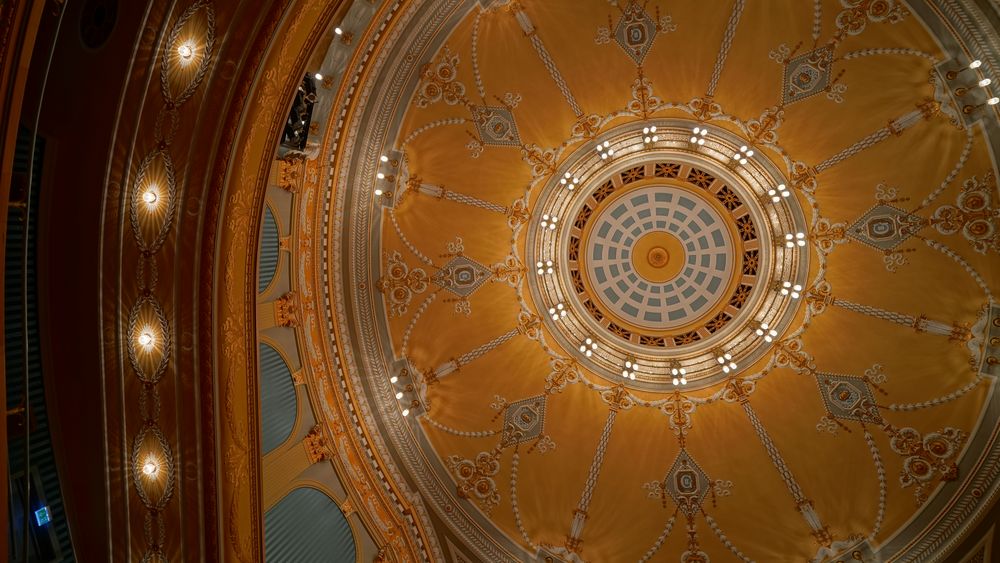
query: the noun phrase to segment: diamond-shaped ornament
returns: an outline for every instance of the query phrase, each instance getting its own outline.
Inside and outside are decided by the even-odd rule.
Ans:
[[[486,281],[491,277],[491,271],[486,267],[464,256],[456,256],[446,264],[431,278],[432,282],[461,297],[467,297],[473,293]]]
[[[817,379],[825,405],[830,415],[837,418],[875,424],[880,424],[882,420],[876,404],[874,396],[866,381],[858,377],[835,374],[818,373]]]
[[[681,511],[690,516],[697,514],[702,500],[711,488],[711,482],[709,478],[685,450],[681,450],[667,474],[664,481],[665,489]]]
[[[484,144],[498,146],[520,146],[521,142],[513,115],[507,108],[495,106],[472,106],[473,119],[475,123],[481,140]]]
[[[788,105],[809,97],[825,90],[829,86],[833,51],[832,46],[826,46],[811,51],[792,59],[787,63],[783,79],[783,104]]]
[[[540,437],[544,426],[544,420],[546,401],[546,395],[539,395],[512,403],[506,409],[504,419],[504,439],[512,444],[527,442]]]
[[[646,55],[651,48],[657,32],[656,24],[639,3],[633,0],[626,6],[615,30],[615,40],[637,64],[641,64]]]
[[[893,249],[914,234],[921,226],[919,218],[891,205],[877,204],[848,228],[848,236],[877,249],[885,251]]]

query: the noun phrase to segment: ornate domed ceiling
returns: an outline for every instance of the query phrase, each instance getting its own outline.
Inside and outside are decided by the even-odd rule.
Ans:
[[[392,26],[367,28],[371,69],[344,79],[339,103],[366,108],[344,116],[327,148],[332,189],[302,213],[319,264],[307,258],[302,272],[305,320],[316,326],[307,347],[339,346],[347,376],[324,392],[352,396],[369,445],[397,495],[415,508],[408,516],[433,559],[499,561],[922,560],[952,546],[996,492],[1000,312],[992,297],[1000,284],[997,188],[993,160],[998,106],[989,105],[994,52],[964,52],[955,37],[979,26],[957,2],[866,0],[759,2],[546,1],[426,2],[383,10]]]

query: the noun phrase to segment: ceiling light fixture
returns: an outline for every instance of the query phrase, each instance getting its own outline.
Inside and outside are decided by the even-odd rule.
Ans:
[[[395,396],[397,400],[401,400],[402,399],[404,395],[402,391],[398,391],[395,395]]]
[[[591,357],[598,347],[596,342],[592,338],[588,337],[581,343],[579,347],[579,351],[587,357]]]
[[[314,74],[314,79],[322,81],[323,79],[323,75],[320,73],[318,72]]]
[[[137,341],[143,348],[148,349],[152,348],[155,342],[155,338],[151,331],[146,330],[139,334]]]
[[[404,408],[402,411],[402,415],[407,418],[410,412],[410,411],[408,408]]]
[[[754,151],[747,146],[745,145],[740,147],[739,152],[735,153],[733,157],[733,161],[737,162],[742,165],[747,164],[749,158],[753,157]]]
[[[142,472],[147,476],[152,477],[156,475],[159,470],[159,466],[152,458],[148,458],[145,462],[142,467]]]
[[[647,145],[658,141],[658,135],[656,135],[657,129],[655,125],[654,126],[644,127],[642,132],[643,136],[643,143]]]
[[[949,80],[954,80],[963,72],[970,70],[974,70],[980,68],[982,64],[982,61],[978,59],[975,59],[966,66],[958,70],[952,70],[947,72],[945,76]]]
[[[690,144],[701,146],[705,144],[705,138],[708,132],[707,128],[699,127],[695,127],[692,131],[692,136],[690,139]]]
[[[754,332],[759,336],[763,337],[764,340],[769,343],[773,341],[773,340],[778,334],[776,330],[769,328],[768,324],[764,322],[761,322],[759,328]]]
[[[776,187],[771,189],[766,193],[771,197],[772,202],[777,203],[782,199],[790,196],[790,192],[787,188],[785,184],[780,184]]]
[[[732,355],[726,351],[721,353],[717,352],[717,356],[716,360],[722,367],[723,373],[728,373],[733,370],[737,369],[738,365],[733,359]]]
[[[672,382],[674,386],[687,384],[686,375],[686,369],[680,366],[679,362],[675,361],[671,363],[670,373],[672,376]]]
[[[556,224],[558,220],[558,217],[544,214],[540,223],[540,226],[544,229],[554,230],[556,228]]]
[[[574,190],[576,185],[580,182],[579,178],[572,176],[570,172],[565,172],[564,176],[560,180],[561,185],[566,185],[568,190]],[[600,147],[597,148],[600,150]]]
[[[610,145],[610,141],[604,141],[603,143],[599,143],[596,147],[597,152],[598,152],[603,160],[605,160],[614,155],[614,149]]]
[[[978,81],[978,86],[983,87],[985,87],[989,86],[992,82],[993,81],[989,78],[984,78]]]
[[[567,314],[565,307],[562,303],[558,303],[554,306],[549,308],[549,314],[554,322],[566,316]]]
[[[803,247],[806,243],[805,234],[801,232],[793,234],[789,233],[785,235],[785,246],[788,248],[793,248],[796,246]]]
[[[536,271],[538,275],[548,274],[552,274],[554,271],[554,265],[552,260],[547,260],[543,262],[539,260],[536,264]]]
[[[334,30],[335,34],[339,36],[339,35],[343,35],[343,31],[342,28],[338,27],[337,26]]]
[[[802,290],[802,286],[798,284],[792,284],[791,282],[785,281],[782,285],[779,291],[781,295],[790,295],[792,299],[796,299],[800,297],[800,293]]]
[[[155,189],[151,188],[142,194],[142,198],[145,203],[149,206],[154,206],[158,200],[158,196]]]
[[[624,363],[624,368],[622,371],[622,377],[626,379],[635,380],[636,376],[636,371],[638,368],[638,366],[634,359],[635,358],[628,357]]]
[[[195,53],[195,49],[193,45],[189,42],[183,42],[177,49],[178,56],[184,61],[190,61],[193,57]]]

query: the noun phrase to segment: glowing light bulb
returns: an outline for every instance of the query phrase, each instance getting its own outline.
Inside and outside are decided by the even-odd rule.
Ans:
[[[178,56],[186,61],[191,59],[194,55],[194,49],[191,44],[187,43],[182,43],[177,49]]]
[[[380,196],[384,193],[382,189],[377,188],[373,191],[376,196]]]
[[[390,381],[393,385],[394,384],[398,382],[398,377],[394,375],[390,377]]]
[[[380,179],[380,180],[385,178],[385,174],[381,172],[377,173],[377,178]]]
[[[383,156],[380,156],[380,161],[384,163],[388,162],[389,158],[385,155],[381,155]]]
[[[984,87],[989,86],[992,82],[993,81],[989,78],[984,78],[978,82],[979,87]]]
[[[317,80],[323,80],[323,75],[320,73],[318,72],[314,74],[314,78]]]
[[[397,392],[395,395],[395,396],[397,400],[401,400],[403,398],[404,394],[401,392]]]
[[[988,105],[997,105],[1000,101],[1000,97],[991,97],[987,102]]]
[[[970,62],[969,67],[971,69],[975,69],[979,68],[982,64],[982,60],[977,59]]]
[[[147,476],[151,476],[155,475],[158,471],[159,467],[152,459],[146,461],[142,467],[142,472]]]
[[[402,414],[404,417],[408,417],[410,411],[408,408],[404,408],[406,409],[403,409]]]
[[[341,35],[343,34],[343,30],[339,27],[335,27],[334,31],[336,35]]]
[[[137,340],[140,345],[147,349],[152,347],[155,341],[155,339],[152,333],[147,331],[143,331],[138,337]]]
[[[152,189],[150,189],[143,193],[142,198],[145,203],[151,206],[157,202],[158,198],[157,192]]]

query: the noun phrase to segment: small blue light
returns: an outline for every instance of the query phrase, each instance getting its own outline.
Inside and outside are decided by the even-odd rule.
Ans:
[[[34,513],[36,520],[38,526],[43,526],[49,523],[51,519],[51,515],[48,506],[42,506],[41,508],[37,509]]]

